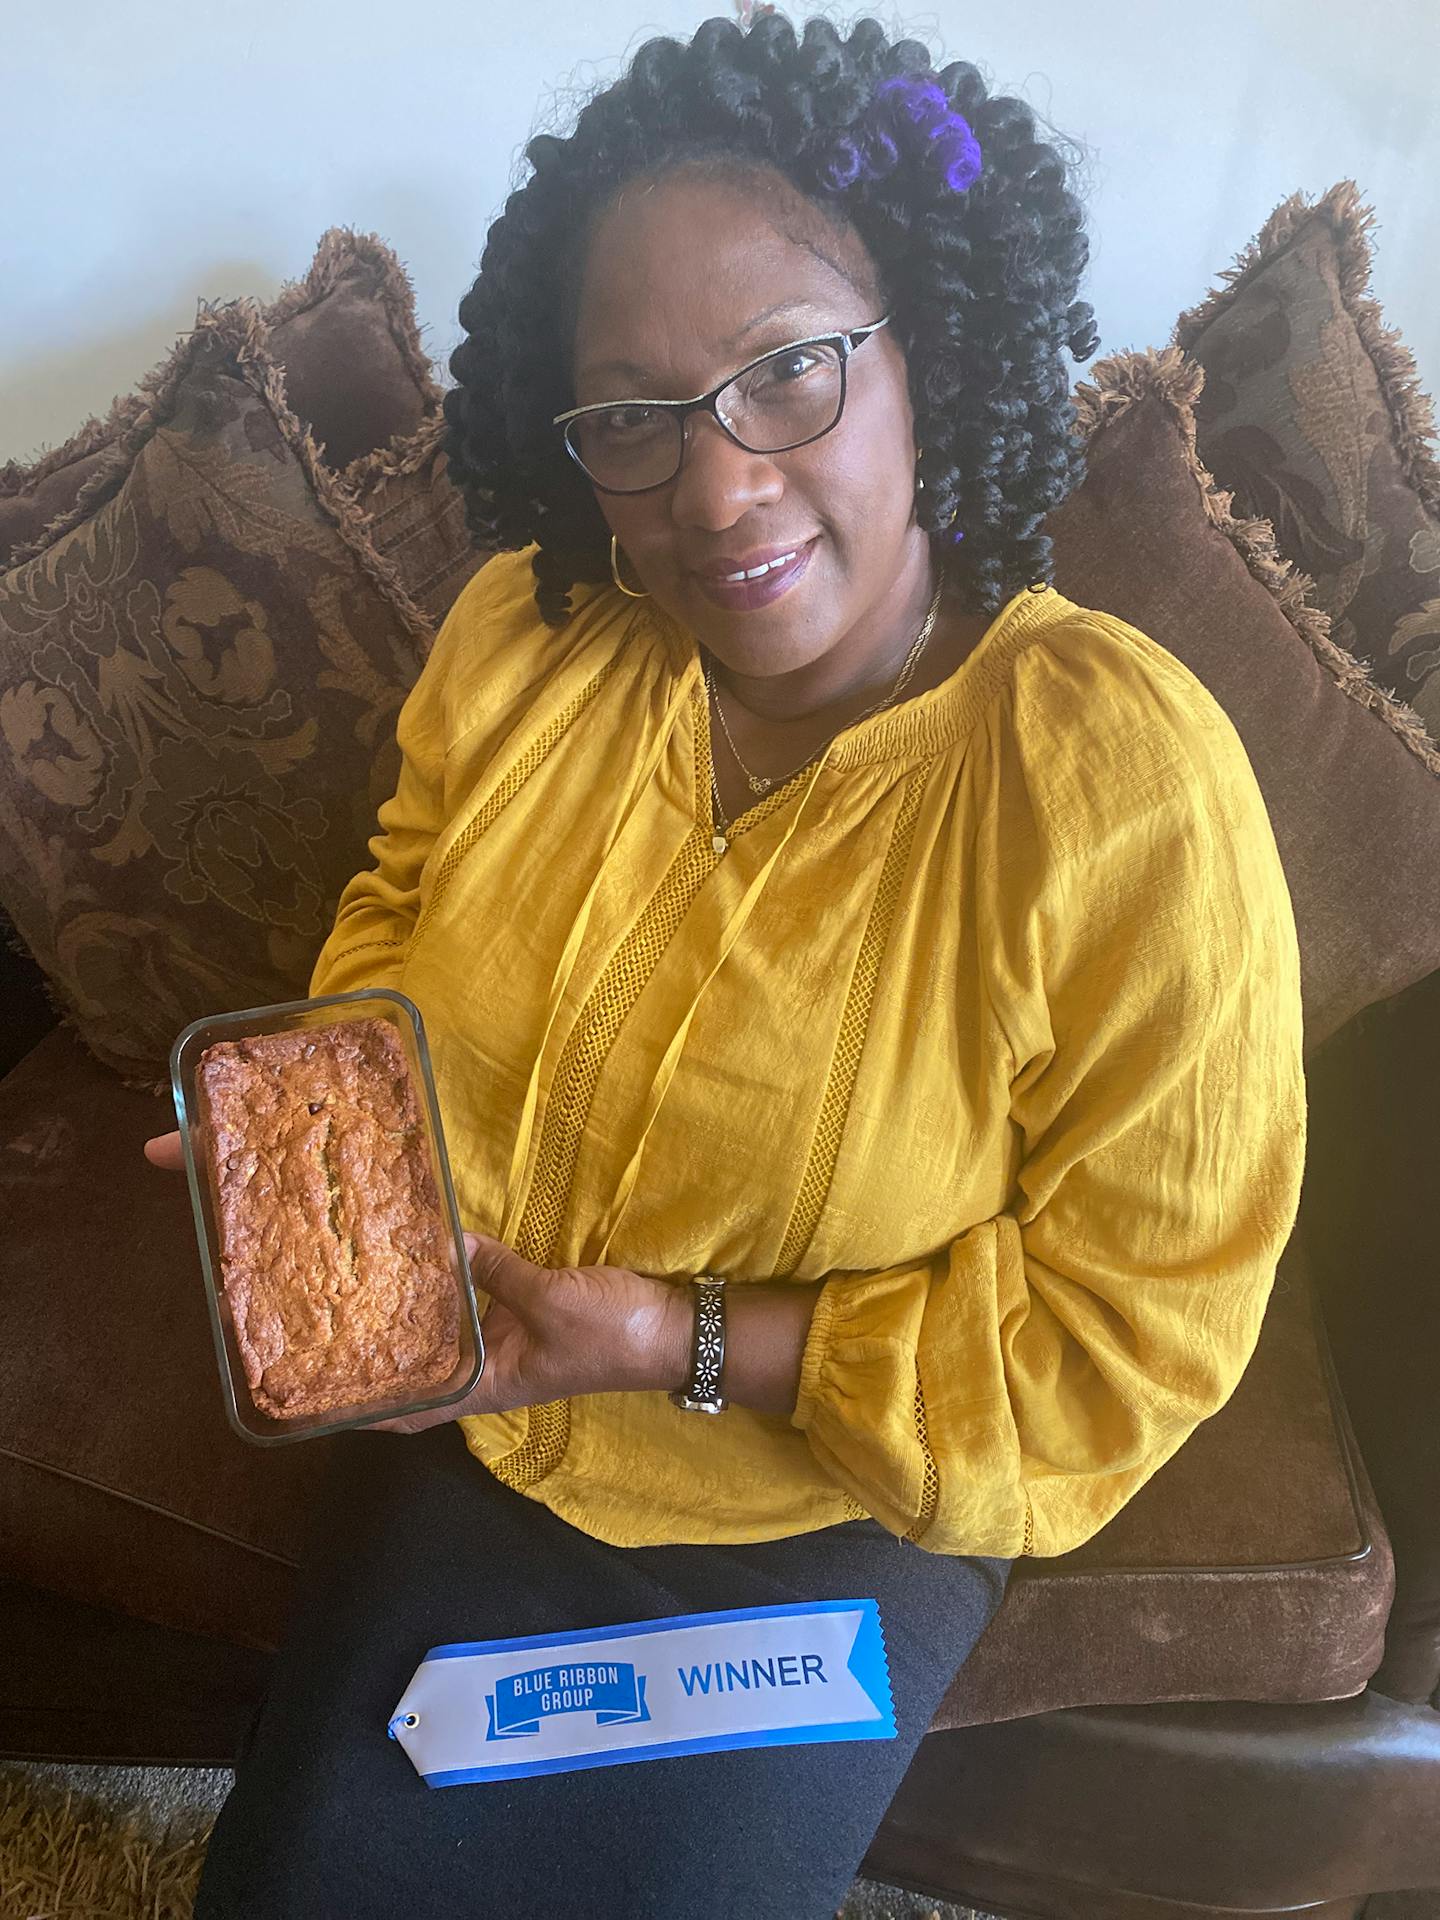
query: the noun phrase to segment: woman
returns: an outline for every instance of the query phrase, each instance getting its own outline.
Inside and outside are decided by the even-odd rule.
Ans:
[[[1064,355],[1094,351],[1081,211],[1026,108],[911,42],[770,15],[650,42],[563,138],[530,141],[531,176],[491,228],[446,400],[450,458],[477,540],[501,549],[462,593],[398,722],[403,772],[313,971],[312,994],[395,985],[424,1011],[485,1318],[489,1366],[468,1403],[339,1441],[291,1635],[213,1841],[196,1915],[831,1915],[951,1680],[1000,1604],[1014,1557],[1063,1554],[1094,1535],[1232,1392],[1249,1359],[1298,1202],[1305,1136],[1298,947],[1280,860],[1239,736],[1199,681],[1148,637],[1055,591],[1043,521],[1077,479]],[[856,1595],[879,1603],[898,1736],[724,1751],[427,1792],[384,1726],[430,1646]]]

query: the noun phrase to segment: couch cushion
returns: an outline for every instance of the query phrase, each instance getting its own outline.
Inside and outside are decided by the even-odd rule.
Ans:
[[[0,1561],[0,1575],[166,1625],[264,1647],[279,1643],[308,1502],[328,1448],[325,1440],[260,1450],[238,1439],[225,1418],[186,1180],[153,1168],[143,1159],[143,1141],[175,1124],[171,1100],[128,1089],[62,1026],[0,1082]]]
[[[438,414],[442,396],[421,345],[411,284],[397,256],[377,236],[334,227],[323,234],[310,268],[301,280],[286,284],[261,316],[271,357],[282,371],[288,407],[311,432],[328,466],[341,468],[395,438],[410,435],[428,412]],[[0,568],[29,557],[110,496],[127,465],[114,449],[144,411],[153,372],[136,393],[116,397],[105,418],[91,417],[65,443],[27,464],[11,460],[0,467]]]
[[[1386,1524],[1396,1563],[1396,1597],[1387,1622],[1385,1659],[1371,1686],[1393,1699],[1440,1706],[1440,1424],[1437,1414],[1436,1370],[1440,1347],[1440,1209],[1436,1178],[1440,1151],[1440,972],[1367,1012],[1325,1047],[1307,1070],[1309,1126],[1305,1190],[1305,1227],[1317,1291],[1333,1344],[1340,1383]]]
[[[1327,616],[1307,601],[1304,582],[1277,552],[1267,523],[1236,521],[1195,455],[1194,408],[1204,371],[1173,347],[1162,353],[1124,354],[1097,364],[1077,389],[1078,427],[1086,442],[1087,478],[1051,518],[1057,587],[1079,603],[1101,608],[1135,625],[1184,662],[1224,707],[1243,741],[1266,804],[1290,889],[1301,951],[1306,1057],[1362,1009],[1399,993],[1440,967],[1440,752],[1417,715],[1372,682],[1367,667],[1332,642]]]
[[[1237,1390],[1103,1530],[1078,1550],[1057,1559],[1016,1561],[1002,1607],[954,1683],[933,1723],[937,1727],[971,1725],[1071,1706],[1195,1700],[1312,1701],[1356,1695],[1381,1664],[1395,1575],[1389,1541],[1334,1377],[1300,1227],[1282,1260],[1255,1354]]]
[[[163,1083],[174,1034],[197,1016],[301,997],[344,884],[365,864],[378,808],[397,784],[394,719],[433,641],[433,629],[368,540],[363,517],[287,408],[256,309],[238,303],[202,315],[152,389],[149,407],[120,445],[128,468],[118,491],[35,557],[0,574],[0,899],[84,1039],[102,1060],[138,1083]]]
[[[282,1633],[290,1575],[327,1441],[258,1450],[235,1438],[224,1421],[185,1183],[143,1161],[142,1140],[172,1123],[169,1103],[125,1088],[60,1029],[0,1085],[0,1511],[6,1548],[0,1575],[181,1628],[272,1646]],[[1292,1242],[1254,1359],[1239,1389],[1101,1534],[1064,1559],[1018,1562],[1003,1607],[947,1700],[938,1725],[970,1723],[1073,1704],[1180,1698],[1318,1699],[1356,1692],[1379,1663],[1393,1578],[1387,1542],[1318,1341],[1306,1265]]]
[[[1371,666],[1376,679],[1423,716],[1433,737],[1440,742],[1440,459],[1436,458],[1434,414],[1412,355],[1370,294],[1372,211],[1347,179],[1310,207],[1299,193],[1282,203],[1225,277],[1227,284],[1177,320],[1174,341],[1205,368],[1207,379],[1196,408],[1199,454],[1245,512],[1269,518],[1281,551],[1312,577],[1317,604],[1332,616],[1336,641]]]

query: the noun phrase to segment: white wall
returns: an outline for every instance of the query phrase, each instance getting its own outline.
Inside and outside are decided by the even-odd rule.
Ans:
[[[335,223],[380,233],[408,266],[437,373],[460,336],[454,309],[477,268],[486,227],[511,186],[522,143],[656,31],[685,36],[707,15],[731,10],[736,0],[643,0],[644,14],[618,0],[432,0],[423,8],[382,0],[200,0],[2,0],[8,197],[0,227],[0,458],[27,458],[58,443],[161,359],[194,318],[196,298],[268,297],[307,268],[320,232]],[[1177,312],[1200,298],[1281,198],[1353,177],[1377,210],[1375,292],[1415,353],[1432,392],[1440,378],[1440,8],[1436,0],[1185,0],[1029,0],[976,7],[949,0],[934,14],[879,6],[824,10],[845,21],[868,12],[925,40],[944,58],[964,57],[1087,146],[1092,265],[1085,294],[1096,306],[1103,352],[1164,344]]]

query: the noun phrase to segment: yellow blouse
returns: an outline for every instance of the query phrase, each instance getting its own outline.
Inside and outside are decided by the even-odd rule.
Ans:
[[[455,603],[397,722],[403,768],[313,971],[313,995],[391,984],[418,1003],[429,1035],[462,1221],[547,1266],[609,1262],[660,1277],[822,1281],[793,1415],[683,1413],[661,1393],[605,1393],[462,1421],[469,1447],[493,1474],[615,1545],[768,1540],[871,1514],[896,1535],[943,1554],[1059,1556],[1092,1537],[1230,1396],[1250,1359],[1299,1200],[1307,1135],[1299,951],[1287,884],[1253,768],[1226,712],[1184,664],[1142,632],[1051,591],[1018,593],[944,683],[841,731],[824,755],[743,815],[725,852],[712,847],[709,714],[697,642],[647,602],[584,587],[563,630],[538,618],[528,550],[489,560]]]

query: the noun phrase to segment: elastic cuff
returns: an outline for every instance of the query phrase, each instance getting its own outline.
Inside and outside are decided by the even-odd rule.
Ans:
[[[828,1354],[832,1323],[837,1302],[837,1281],[824,1283],[817,1298],[803,1350],[796,1403],[791,1424],[803,1430],[810,1425],[814,1417],[820,1370]]]

